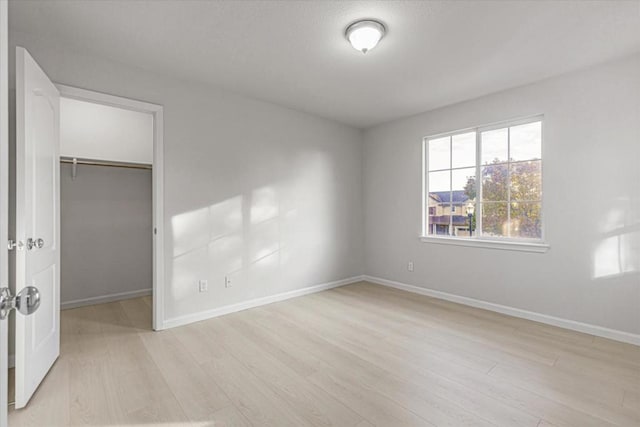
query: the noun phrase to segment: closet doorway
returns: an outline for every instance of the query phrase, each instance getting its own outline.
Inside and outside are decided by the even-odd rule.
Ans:
[[[61,310],[134,298],[151,297],[153,317],[148,324],[156,330],[162,329],[162,221],[162,106],[66,86],[57,85],[61,95],[60,106],[60,229]]]

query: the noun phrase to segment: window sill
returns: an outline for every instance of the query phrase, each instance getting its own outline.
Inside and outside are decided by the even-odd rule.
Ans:
[[[473,247],[492,249],[518,251],[540,253],[544,253],[548,251],[550,247],[548,244],[540,242],[523,242],[474,238],[437,237],[425,236],[419,237],[423,243],[432,243],[450,245]]]

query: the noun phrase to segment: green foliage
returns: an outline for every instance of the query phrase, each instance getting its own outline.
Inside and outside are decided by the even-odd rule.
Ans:
[[[483,206],[483,233],[488,235],[507,236],[509,232],[511,236],[537,238],[541,237],[541,164],[539,160],[526,162],[512,163],[510,172],[506,163],[500,163],[496,159],[490,164],[482,166],[481,175]],[[470,176],[464,188],[466,196],[473,201],[476,197],[476,178]],[[472,223],[474,229],[477,210],[475,211]],[[510,208],[511,224],[508,223],[508,212]],[[507,205],[510,191],[511,206]]]
[[[477,194],[475,177],[469,177],[468,176],[466,185],[464,186],[464,190],[465,194],[469,199],[470,200],[475,200]]]

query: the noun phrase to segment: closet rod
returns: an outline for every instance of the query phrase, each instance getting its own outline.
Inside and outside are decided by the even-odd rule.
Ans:
[[[137,169],[142,169],[151,170],[153,165],[144,164],[121,162],[95,160],[65,157],[61,157],[59,162],[64,163],[82,165],[102,166],[109,167],[115,167]]]

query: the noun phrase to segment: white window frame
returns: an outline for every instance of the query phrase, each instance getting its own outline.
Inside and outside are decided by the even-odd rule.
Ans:
[[[544,140],[544,115],[538,115],[498,122],[487,125],[479,126],[443,133],[428,136],[423,138],[422,151],[422,174],[423,178],[422,193],[422,233],[420,237],[422,242],[429,243],[498,249],[542,253],[546,252],[550,247],[545,238],[545,221],[546,217],[544,209]],[[531,123],[541,121],[541,162],[542,196],[540,201],[542,214],[541,225],[541,239],[533,239],[506,237],[474,236],[468,237],[429,235],[427,227],[429,213],[428,208],[428,146],[429,140],[447,137],[452,137],[463,133],[475,132],[476,140],[476,197],[475,210],[482,204],[481,145],[481,136],[483,132]],[[481,215],[476,215],[476,225],[475,230],[482,230],[482,220]],[[506,160],[510,163],[510,152]]]

